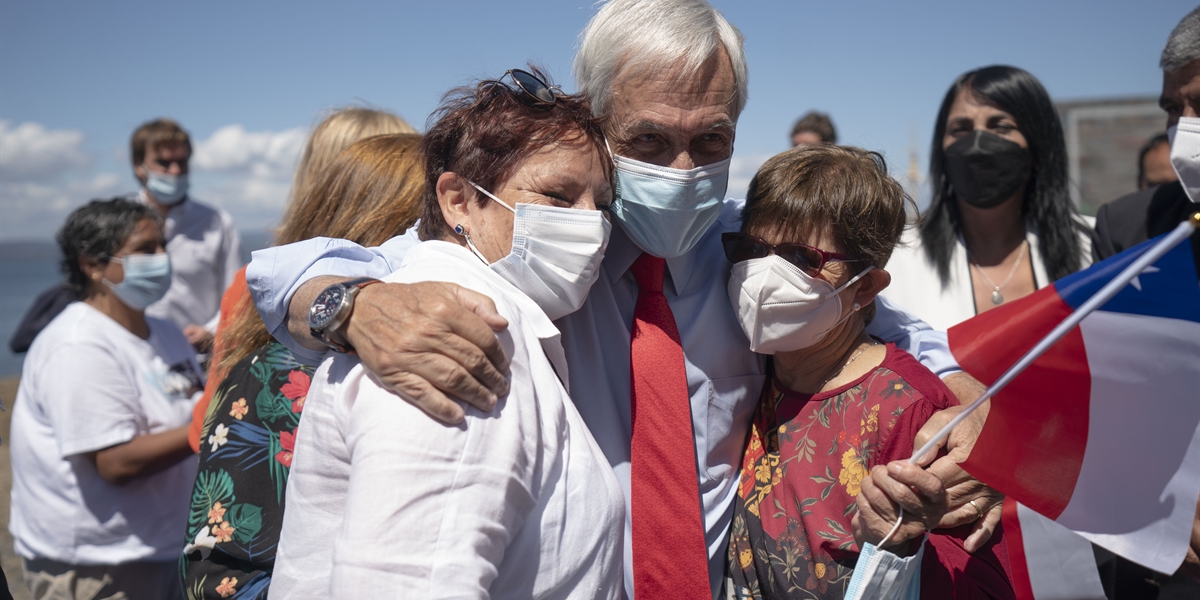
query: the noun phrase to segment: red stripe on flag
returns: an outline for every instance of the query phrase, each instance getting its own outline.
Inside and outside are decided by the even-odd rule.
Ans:
[[[1011,579],[1017,600],[1036,600],[1029,575],[1027,561],[1024,548],[1024,541],[1016,501],[1007,497],[1003,502],[1002,511],[1002,524],[1010,561]]]
[[[1082,334],[1075,328],[1031,365],[993,399],[985,427],[963,467],[974,476],[1052,520],[1062,513],[1072,496],[1084,456],[1087,440],[1091,381]],[[1020,300],[998,307],[949,329],[950,349],[964,370],[989,386],[1073,311],[1050,286]]]

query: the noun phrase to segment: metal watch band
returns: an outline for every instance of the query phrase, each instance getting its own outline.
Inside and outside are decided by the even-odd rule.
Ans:
[[[325,328],[319,329],[310,328],[311,334],[323,343],[336,352],[347,354],[355,354],[355,349],[337,332],[350,317],[354,308],[354,302],[357,295],[363,288],[382,281],[369,277],[360,277],[336,284],[341,286],[347,290],[347,295],[337,316],[329,322]]]

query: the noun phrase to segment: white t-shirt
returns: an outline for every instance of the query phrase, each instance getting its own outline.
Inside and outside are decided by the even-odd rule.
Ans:
[[[414,247],[388,282],[451,281],[490,296],[510,326],[498,337],[511,361],[511,390],[491,412],[467,407],[465,424],[446,427],[377,384],[354,356],[340,355],[325,361],[315,374],[307,396],[287,488],[287,507],[270,592],[271,599],[412,598],[614,599],[621,597],[624,499],[616,476],[568,397],[557,375],[568,377],[558,331],[538,306],[458,245],[430,241]]]
[[[147,317],[151,337],[144,341],[85,302],[72,303],[39,334],[26,357],[11,425],[12,500],[9,529],[14,537],[16,553],[28,559],[43,558],[79,565],[177,560],[181,549],[197,467],[196,458],[190,458],[159,472],[118,486],[105,481],[85,454],[130,441],[137,436],[165,431],[188,423],[197,393],[190,391],[202,380],[193,350],[175,324]]]
[[[221,298],[242,266],[240,251],[240,236],[231,217],[224,211],[187,198],[170,209],[164,222],[164,235],[167,241],[166,248],[172,263],[172,283],[166,295],[146,309],[146,316],[169,320],[182,328],[192,324],[204,325],[210,332],[214,332],[217,324]],[[143,189],[136,197],[141,202],[148,203]]]

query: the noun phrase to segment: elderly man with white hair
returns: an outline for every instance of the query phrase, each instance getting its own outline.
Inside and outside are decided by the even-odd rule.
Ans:
[[[614,0],[604,5],[585,27],[574,66],[578,84],[595,114],[607,117],[606,134],[617,172],[612,235],[599,278],[581,309],[556,321],[566,351],[571,397],[621,482],[630,509],[625,528],[625,592],[640,599],[713,597],[723,576],[731,513],[746,433],[765,375],[764,359],[751,351],[725,292],[731,267],[721,250],[721,233],[736,230],[743,201],[724,200],[737,120],[747,101],[748,78],[741,34],[704,0]],[[336,293],[347,278],[387,276],[417,239],[411,233],[369,250],[342,240],[319,239],[256,253],[247,277],[267,328],[299,356],[318,361],[328,347],[353,347],[381,383],[438,419],[451,423],[462,420],[464,402],[486,411],[507,391],[505,358],[492,332],[506,327],[488,299],[446,283],[372,285],[357,293]],[[871,333],[907,348],[971,400],[979,383],[958,372],[941,333],[882,301]],[[972,523],[982,514],[970,501],[979,498],[989,508],[997,499],[979,485],[966,484],[950,494],[956,501],[948,519]],[[968,547],[981,545],[995,525],[999,512],[987,511]],[[949,459],[938,474],[950,485],[964,479]],[[308,321],[309,312],[338,315],[333,329]],[[353,299],[326,307],[323,298]]]

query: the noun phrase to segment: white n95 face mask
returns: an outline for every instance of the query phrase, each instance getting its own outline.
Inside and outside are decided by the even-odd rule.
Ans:
[[[763,354],[797,350],[810,347],[818,343],[835,327],[852,313],[842,316],[842,303],[839,294],[874,268],[870,266],[836,289],[827,281],[807,275],[796,266],[775,255],[743,261],[734,265],[728,285],[728,293],[742,328],[750,342],[750,350]]]
[[[1193,203],[1200,202],[1200,118],[1181,117],[1176,125],[1168,128],[1168,136],[1171,145],[1170,158],[1173,167],[1186,193]]]
[[[489,267],[528,296],[539,305],[552,321],[574,312],[582,306],[591,287],[599,277],[599,269],[611,234],[611,224],[601,210],[584,210],[520,203],[514,209],[489,192],[469,181],[479,191],[514,213],[512,249],[509,254]],[[484,262],[489,262],[475,247],[468,235],[466,239],[469,248]]]
[[[613,154],[615,171],[616,191],[612,209],[615,217],[635,244],[647,253],[660,258],[675,258],[690,251],[719,216],[728,181],[729,159],[688,170],[682,170],[654,165]]]

